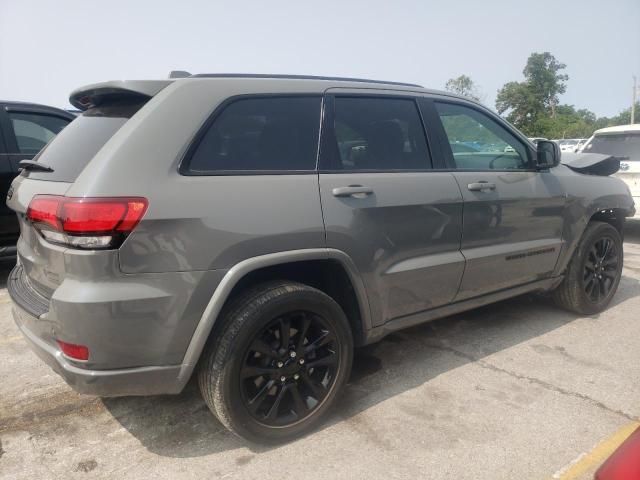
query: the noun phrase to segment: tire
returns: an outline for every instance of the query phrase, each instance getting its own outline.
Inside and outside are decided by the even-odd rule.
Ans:
[[[350,375],[353,352],[353,338],[347,318],[341,308],[333,299],[317,289],[296,282],[280,281],[262,284],[239,295],[223,312],[219,320],[221,324],[212,337],[201,359],[198,374],[198,383],[205,402],[221,423],[238,436],[257,443],[280,443],[303,435],[319,424],[331,407]]]
[[[568,310],[585,315],[596,314],[606,309],[616,292],[621,278],[623,262],[623,248],[621,236],[617,229],[605,222],[591,222],[587,227],[568,266],[564,280],[553,292],[553,298],[556,304]],[[604,261],[600,259],[608,242],[610,242]],[[612,263],[615,257],[616,262]]]

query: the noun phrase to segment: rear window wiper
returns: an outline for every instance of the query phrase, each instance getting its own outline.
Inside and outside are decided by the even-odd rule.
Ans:
[[[23,160],[18,163],[20,168],[27,170],[34,171],[49,172],[53,172],[54,170],[53,168],[41,162],[33,160]]]

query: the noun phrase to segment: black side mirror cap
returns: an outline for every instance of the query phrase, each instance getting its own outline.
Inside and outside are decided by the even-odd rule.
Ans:
[[[561,151],[559,145],[552,141],[544,140],[540,140],[537,144],[536,167],[539,169],[547,169],[555,167],[560,163],[561,155]]]

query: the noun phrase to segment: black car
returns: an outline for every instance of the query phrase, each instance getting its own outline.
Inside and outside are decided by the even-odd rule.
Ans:
[[[31,103],[0,101],[0,193],[2,197],[6,196],[13,178],[17,175],[20,161],[33,158],[46,144],[74,119],[75,115],[57,108]],[[15,254],[15,245],[19,236],[19,228],[15,213],[7,207],[3,200],[0,206],[0,256],[6,256]]]

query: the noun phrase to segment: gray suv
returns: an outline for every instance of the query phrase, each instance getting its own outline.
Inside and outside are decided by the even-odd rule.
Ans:
[[[551,292],[561,305],[585,316],[603,310],[616,292],[622,269],[622,231],[625,217],[635,212],[626,184],[613,177],[582,174],[561,163],[556,144],[542,141],[535,147],[525,136],[483,106],[463,98],[407,84],[319,77],[240,75],[197,75],[175,80],[105,82],[73,91],[70,102],[84,112],[41,152],[14,181],[6,201],[19,217],[18,263],[7,282],[17,324],[37,354],[79,392],[104,396],[178,394],[195,374],[206,403],[221,422],[238,435],[257,441],[284,441],[306,432],[324,417],[349,377],[354,347],[376,342],[393,331],[528,292]]]

